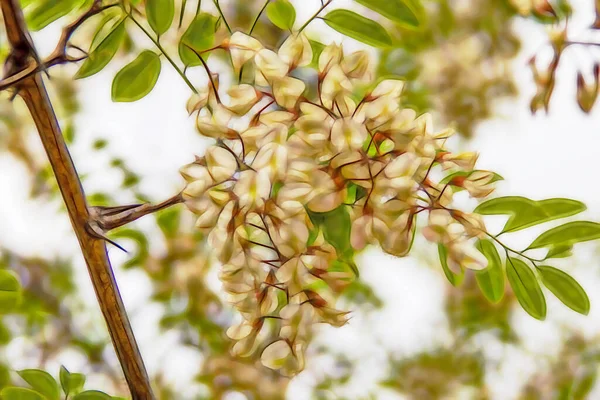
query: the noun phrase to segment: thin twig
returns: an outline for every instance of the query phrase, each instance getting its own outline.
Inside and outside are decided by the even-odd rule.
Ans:
[[[0,91],[10,88],[27,78],[39,72],[44,71],[53,66],[70,62],[79,62],[88,56],[78,57],[72,57],[67,54],[68,43],[71,37],[78,28],[89,18],[117,5],[117,3],[102,6],[99,1],[94,1],[91,7],[83,14],[70,24],[64,27],[58,42],[53,51],[46,59],[40,62],[34,59],[29,61],[22,69],[14,71],[11,74],[0,81]]]
[[[176,195],[158,204],[154,205],[149,203],[115,207],[90,207],[90,212],[94,217],[98,224],[105,232],[122,226],[132,222],[144,216],[161,210],[183,202],[184,200],[181,193]]]
[[[303,31],[314,19],[318,17],[318,15],[334,0],[327,0],[327,2],[323,3],[322,4],[322,5],[316,13],[304,23],[298,31],[299,33]]]

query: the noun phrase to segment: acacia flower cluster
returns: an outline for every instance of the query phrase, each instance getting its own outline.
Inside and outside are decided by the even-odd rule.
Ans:
[[[210,82],[188,101],[188,111],[196,115],[198,132],[217,141],[202,156],[180,170],[187,183],[183,194],[187,206],[198,215],[197,227],[206,233],[210,245],[221,263],[220,278],[229,300],[241,314],[242,322],[227,331],[235,343],[232,353],[242,356],[259,355],[264,365],[292,376],[304,367],[304,352],[316,322],[342,326],[348,321],[348,312],[336,308],[336,298],[355,276],[349,265],[354,254],[372,243],[391,255],[404,256],[410,251],[419,213],[430,214],[423,234],[428,240],[448,247],[448,266],[459,272],[462,268],[482,269],[488,262],[474,247],[473,240],[486,234],[481,217],[452,208],[453,188],[464,189],[473,197],[486,197],[493,189],[494,173],[474,170],[476,153],[453,154],[443,147],[452,131],[432,132],[431,117],[400,107],[402,81],[387,78],[373,85],[368,53],[360,51],[345,55],[340,45],[329,44],[313,62],[313,49],[304,34],[291,34],[276,52],[265,48],[255,38],[236,31],[219,46],[230,54],[235,77],[244,69],[255,72],[251,83],[239,83],[221,94],[217,75],[210,73]],[[447,182],[434,181],[431,171],[439,168],[453,174]]]

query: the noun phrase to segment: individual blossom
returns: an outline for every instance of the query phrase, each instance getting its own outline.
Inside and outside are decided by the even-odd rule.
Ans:
[[[244,115],[255,105],[259,102],[263,95],[251,85],[247,84],[242,84],[231,87],[227,92],[230,98],[230,101],[227,109],[238,115]]]
[[[284,42],[279,49],[277,54],[284,62],[288,64],[290,70],[294,69],[297,67],[303,67],[308,65],[311,63],[313,54],[309,40],[303,33],[290,35]]]
[[[263,48],[262,44],[256,39],[241,32],[238,31],[233,33],[231,37],[224,42],[223,46],[228,49],[231,56],[234,71],[239,71],[244,64],[255,56],[255,54]]]

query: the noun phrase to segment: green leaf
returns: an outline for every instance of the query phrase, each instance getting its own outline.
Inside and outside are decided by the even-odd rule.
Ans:
[[[566,273],[560,270],[550,266],[540,266],[536,268],[540,274],[542,282],[557,298],[567,306],[577,312],[586,315],[590,312],[590,301],[585,291],[576,280]]]
[[[161,62],[159,56],[155,53],[149,50],[145,50],[134,60],[121,69],[116,75],[112,83],[112,100],[116,102],[131,102],[139,100],[151,92],[157,82],[161,69]]]
[[[525,311],[533,317],[539,320],[544,320],[546,316],[546,302],[540,286],[532,270],[522,260],[515,258],[507,258],[506,271],[509,282],[516,296],[518,301]]]
[[[105,393],[100,391],[93,390],[89,390],[80,393],[72,398],[72,400],[112,400],[112,397]]]
[[[15,274],[7,270],[0,270],[0,314],[8,313],[14,310],[19,303],[21,298],[21,287],[18,279]]]
[[[274,25],[283,30],[289,30],[293,27],[296,17],[296,12],[292,4],[287,0],[274,0],[268,4],[265,11],[268,18]]]
[[[48,372],[37,369],[25,369],[17,372],[21,378],[27,382],[34,390],[42,394],[49,400],[59,400],[60,396],[60,390],[56,381]]]
[[[124,20],[120,20],[110,32],[89,55],[76,74],[74,78],[79,79],[91,76],[102,70],[110,61],[114,57],[122,42],[125,35],[125,31]]]
[[[447,249],[443,244],[438,244],[438,253],[439,257],[442,267],[444,273],[450,283],[455,287],[461,284],[464,279],[465,273],[461,266],[461,273],[457,274],[450,269],[448,265],[447,259],[448,257],[447,253]]]
[[[312,52],[312,58],[310,66],[314,68],[318,68],[318,61],[321,54],[325,46],[324,44],[314,40],[310,39],[309,38],[309,42],[311,46]]]
[[[171,25],[174,17],[174,0],[146,0],[146,4],[145,9],[148,22],[153,31],[159,36],[165,33]]]
[[[488,266],[484,269],[479,271],[475,271],[475,277],[478,285],[486,298],[493,303],[498,303],[502,298],[504,294],[504,289],[505,283],[504,274],[502,268],[502,262],[495,245],[489,240],[479,240],[476,246],[479,251],[488,259]]]
[[[543,233],[534,240],[528,248],[529,249],[560,245],[564,246],[587,241],[594,240],[600,238],[600,224],[589,221],[573,221],[551,229]]]
[[[26,21],[30,30],[37,31],[42,29],[59,18],[65,16],[82,2],[79,0],[44,0],[35,3],[34,7],[26,14]]]
[[[85,375],[78,373],[71,373],[63,366],[61,366],[59,375],[61,386],[64,392],[67,396],[79,393],[83,388],[86,379]]]
[[[589,394],[592,390],[595,385],[597,378],[597,371],[595,367],[585,366],[582,373],[578,373],[573,382],[569,390],[569,400],[582,400],[589,399]]]
[[[341,9],[337,9],[328,13],[324,19],[327,25],[339,32],[347,36],[375,47],[388,47],[392,45],[392,40],[385,28],[375,21],[362,16],[352,11]]]
[[[25,388],[11,387],[5,387],[0,393],[0,398],[3,400],[46,400],[46,398],[41,394],[37,392],[30,389]]]
[[[320,213],[308,211],[310,217],[314,224],[320,227],[323,233],[325,240],[331,244],[336,250],[339,256],[344,257],[344,256],[349,257],[353,251],[350,242],[351,222],[347,207],[348,206],[342,205],[331,211],[330,212]]]
[[[9,343],[12,337],[12,333],[11,332],[1,320],[0,322],[0,345],[5,345]]]
[[[503,232],[513,232],[546,222],[574,215],[583,211],[587,208],[583,203],[571,199],[557,198],[535,201],[524,197],[516,196],[509,196],[491,199],[480,204],[475,208],[474,212],[484,215],[511,215],[503,229]]]
[[[202,64],[192,49],[199,53],[210,48],[213,44],[216,30],[217,18],[211,14],[205,13],[199,13],[196,17],[190,24],[182,36],[178,48],[179,54],[182,61],[186,66],[194,66]]]
[[[572,248],[573,246],[569,244],[564,245],[562,244],[558,244],[560,245],[552,246],[550,247],[544,259],[557,258],[564,258],[568,257],[572,255]]]
[[[393,21],[405,26],[415,28],[420,27],[424,14],[423,9],[419,2],[406,0],[356,0],[356,2],[372,10]]]

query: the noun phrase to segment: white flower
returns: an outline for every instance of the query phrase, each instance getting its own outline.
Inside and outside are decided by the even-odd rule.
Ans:
[[[232,112],[238,115],[244,115],[262,98],[262,94],[256,90],[253,86],[246,84],[242,84],[231,87],[227,92],[230,97],[230,102],[227,108]]]
[[[273,80],[273,94],[276,102],[282,107],[288,109],[294,109],[305,88],[304,82],[298,79],[286,76],[282,78],[277,78]]]
[[[233,66],[235,71],[239,71],[239,70],[243,64],[255,56],[255,54],[263,48],[262,44],[256,39],[241,32],[238,31],[233,33],[231,37],[226,41],[231,57]]]
[[[279,49],[278,54],[280,58],[290,66],[290,69],[306,66],[310,64],[312,60],[312,49],[308,38],[302,33],[298,34],[292,34],[286,39]]]

